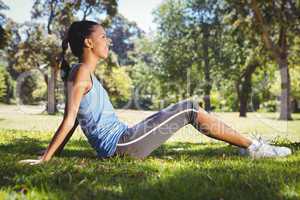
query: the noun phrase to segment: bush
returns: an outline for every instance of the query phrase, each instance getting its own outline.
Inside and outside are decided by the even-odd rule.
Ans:
[[[105,66],[100,66],[99,69],[101,70],[97,70],[96,73],[100,78],[103,83],[103,85],[109,94],[111,100],[115,107],[119,108],[125,105],[130,99],[132,95],[132,90],[133,86],[132,81],[127,72],[125,68],[126,67],[117,67],[115,66],[110,69]]]
[[[259,111],[264,112],[276,112],[278,110],[279,102],[280,101],[274,100],[271,100],[267,101],[261,104]]]
[[[13,98],[13,82],[8,72],[7,72],[3,66],[0,66],[0,102],[7,103],[11,103],[11,99]]]
[[[29,76],[25,77],[25,78],[21,84],[20,92],[19,96],[20,100],[21,98],[22,104],[29,104],[33,105],[37,104],[41,101],[42,101],[46,100],[47,94],[47,88],[46,84],[42,78],[36,73],[34,73]]]

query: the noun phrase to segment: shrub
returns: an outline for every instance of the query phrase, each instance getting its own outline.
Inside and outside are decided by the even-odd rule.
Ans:
[[[3,66],[0,66],[0,102],[7,103],[11,103],[11,99],[13,98],[13,82],[8,72],[7,72]]]
[[[264,112],[276,112],[278,110],[279,102],[280,101],[274,100],[270,100],[268,101],[267,101],[261,104],[260,109],[259,111]]]

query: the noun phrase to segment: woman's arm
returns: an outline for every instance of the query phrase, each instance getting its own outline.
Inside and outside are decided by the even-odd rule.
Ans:
[[[41,159],[44,161],[47,161],[51,159],[54,154],[59,148],[63,143],[65,139],[75,123],[73,118],[71,117],[68,117],[64,118],[60,125],[58,129],[55,133],[46,151],[42,157]]]
[[[70,130],[62,144],[61,144],[55,153],[55,155],[60,155],[65,146],[72,136],[77,127],[78,127],[79,123],[77,119],[76,119],[75,123],[71,130]]]
[[[60,155],[65,146],[72,136],[77,127],[79,123],[77,119],[76,119],[75,123],[71,130],[70,131],[67,135],[65,139],[61,145],[60,146],[55,153],[55,155]],[[64,116],[65,116],[68,110],[67,111],[68,95],[68,81],[65,81],[64,83],[65,99],[66,99],[65,104],[66,106],[64,108]],[[41,154],[42,156],[45,152],[45,149]]]
[[[64,146],[64,141],[66,144],[68,136],[75,124],[76,120],[77,113],[79,108],[80,102],[84,94],[91,88],[90,73],[89,69],[86,67],[79,67],[79,68],[75,75],[74,81],[70,85],[70,92],[68,96],[68,100],[67,109],[63,119],[59,127],[55,133],[46,151],[42,157],[38,160],[25,160],[21,161],[22,163],[37,164],[41,163],[41,162],[50,160],[57,151]]]
[[[60,155],[65,146],[72,136],[77,127],[78,127],[79,123],[77,119],[76,119],[75,123],[71,130],[69,132],[61,145],[59,146],[54,155]],[[46,149],[43,150],[38,152],[39,157],[40,156],[44,155],[44,154],[46,151]]]

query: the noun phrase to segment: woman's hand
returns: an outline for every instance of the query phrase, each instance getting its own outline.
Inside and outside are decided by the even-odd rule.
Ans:
[[[43,150],[39,150],[37,153],[37,154],[39,157],[40,158],[41,157],[46,153],[47,149],[41,149]]]
[[[23,164],[36,165],[41,164],[46,161],[42,160],[44,159],[38,158],[40,159],[28,159],[19,161],[19,163]]]

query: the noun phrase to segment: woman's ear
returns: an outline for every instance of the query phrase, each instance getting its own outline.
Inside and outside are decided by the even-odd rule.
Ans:
[[[94,46],[93,41],[89,38],[85,38],[84,41],[84,47],[91,48],[95,47]]]

